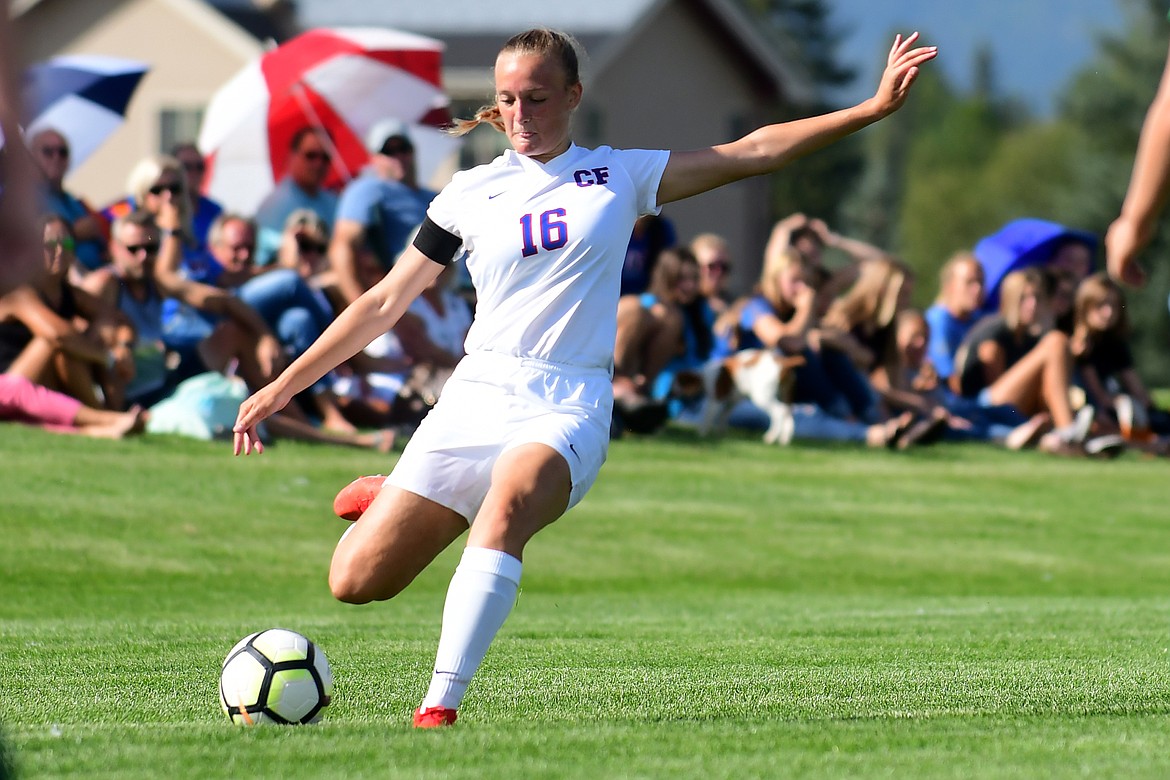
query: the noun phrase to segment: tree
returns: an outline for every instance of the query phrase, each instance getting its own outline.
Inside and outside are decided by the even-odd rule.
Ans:
[[[768,23],[777,47],[802,68],[822,96],[831,89],[849,85],[856,77],[858,69],[841,61],[837,50],[849,31],[834,26],[830,19],[830,7],[822,0],[744,0],[746,5]],[[773,177],[773,208],[777,217],[796,211],[823,218],[832,224],[838,220],[840,204],[862,171],[862,148],[855,138],[848,138],[819,152],[796,161],[780,175]],[[809,104],[792,106],[775,117],[776,121],[785,121],[827,112],[839,107],[822,97]]]

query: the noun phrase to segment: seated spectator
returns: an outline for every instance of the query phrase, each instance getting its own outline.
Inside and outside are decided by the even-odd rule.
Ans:
[[[719,315],[726,311],[731,301],[728,286],[732,266],[730,251],[727,242],[723,237],[713,233],[705,233],[697,236],[691,241],[690,250],[698,262],[700,271],[699,285],[701,294],[714,314]]]
[[[984,278],[983,269],[976,257],[972,253],[962,252],[951,257],[943,266],[940,272],[939,294],[936,302],[927,309],[924,315],[929,325],[930,337],[928,356],[941,381],[946,384],[954,372],[954,361],[955,355],[968,332],[979,318],[983,303]]]
[[[191,206],[191,216],[192,238],[197,249],[206,249],[208,233],[214,220],[224,211],[221,205],[203,194],[203,188],[206,171],[206,162],[202,154],[194,144],[189,142],[183,142],[174,145],[170,153],[180,164],[185,174],[185,190]]]
[[[859,266],[857,279],[849,290],[831,304],[823,319],[819,331],[819,340],[822,350],[828,347],[844,352],[860,370],[868,374],[889,357],[893,347],[893,325],[896,314],[908,305],[914,279],[905,264],[884,256],[863,261]]]
[[[955,359],[956,369],[950,380],[950,389],[965,398],[976,400],[980,406],[1011,406],[1028,418],[1046,412],[1056,429],[1039,439],[1039,447],[1048,453],[1084,455],[1093,411],[1075,416],[1069,394],[1073,363],[1068,337],[1060,331],[1048,329],[1044,276],[1034,269],[1012,272],[1003,280],[1000,314],[983,318],[968,334]]]
[[[32,382],[25,377],[14,374],[0,374],[0,421],[18,423],[40,427],[51,432],[77,434],[95,438],[118,439],[143,432],[146,414],[142,408],[137,406],[123,412],[88,407],[76,399]]]
[[[322,307],[336,315],[344,309],[347,303],[340,290],[338,278],[329,261],[328,250],[330,239],[327,225],[316,213],[306,209],[299,209],[290,214],[284,229],[274,266],[295,270],[314,293]],[[382,275],[373,263],[367,263],[360,270],[363,284],[371,285]]]
[[[635,223],[628,246],[621,273],[620,295],[638,295],[647,291],[651,284],[654,269],[661,251],[675,247],[678,240],[673,223],[663,215],[642,215]]]
[[[129,338],[128,331],[119,332],[112,310],[103,309],[99,301],[72,286],[69,281],[73,243],[66,220],[52,214],[43,221],[44,265],[31,284],[17,288],[0,298],[0,370],[64,392],[94,409],[118,404],[126,381],[133,375],[131,357],[124,340]],[[98,385],[104,390],[104,398],[97,394]]]
[[[324,131],[311,127],[304,127],[294,133],[290,141],[287,173],[277,184],[274,189],[259,205],[255,218],[259,227],[258,246],[256,259],[257,265],[266,265],[272,262],[279,247],[281,233],[290,214],[299,209],[307,209],[316,213],[331,230],[338,203],[338,195],[325,187],[332,159],[333,142]]]
[[[815,311],[817,296],[812,278],[815,272],[799,252],[792,247],[766,255],[756,294],[733,304],[715,323],[716,355],[752,348],[775,349],[789,355],[802,355],[806,363],[797,369],[794,400],[799,403],[814,404],[831,416],[846,419],[862,414],[872,406],[872,393],[865,378],[843,353],[833,350],[822,351],[814,333],[818,322]]]
[[[64,188],[64,179],[69,169],[70,147],[67,138],[57,130],[46,128],[38,131],[30,138],[28,144],[43,175],[46,187],[44,210],[59,216],[67,222],[71,235],[76,243],[75,254],[80,267],[75,269],[75,279],[107,262],[105,247],[105,220],[82,200],[73,195]]]
[[[114,262],[86,278],[86,285],[96,296],[112,305],[116,305],[133,321],[139,342],[173,349],[180,357],[180,370],[173,373],[169,383],[206,371],[225,373],[236,370],[252,388],[270,380],[284,363],[284,351],[260,314],[226,290],[190,279],[180,274],[177,204],[167,202],[159,213],[164,226],[161,250],[153,217],[143,209],[118,219],[112,228],[110,252]],[[385,450],[393,444],[393,432],[363,433],[317,430],[294,403],[274,417],[270,429],[275,436]],[[169,296],[210,316],[215,325],[209,334],[194,344],[168,344],[163,325],[163,299]],[[165,262],[158,263],[160,250]]]
[[[941,432],[939,428],[932,429],[931,421],[941,420],[945,422],[945,435],[948,439],[994,441],[1012,449],[1019,449],[1035,443],[1038,437],[1051,428],[1050,418],[1045,412],[1028,419],[1014,408],[1007,406],[985,406],[952,393],[941,383],[927,356],[927,346],[930,336],[929,325],[922,313],[914,309],[904,309],[895,317],[895,349],[893,357],[873,373],[873,383],[892,415],[903,410],[914,412],[919,422],[907,432],[905,439],[921,441]]]
[[[860,263],[857,279],[849,290],[831,304],[819,327],[810,333],[810,342],[823,364],[832,365],[845,357],[861,376],[856,380],[847,380],[843,369],[836,370],[837,382],[849,404],[849,416],[865,422],[877,422],[881,416],[877,397],[869,379],[870,374],[880,365],[889,360],[893,351],[893,323],[895,315],[908,304],[912,278],[904,265],[888,257],[867,259]]]
[[[641,295],[621,296],[618,308],[614,379],[615,406],[625,425],[635,432],[650,432],[665,422],[667,412],[664,400],[669,393],[674,375],[681,370],[698,368],[711,356],[713,342],[712,328],[714,317],[699,291],[699,269],[695,257],[686,248],[664,250],[658,257],[649,291]]]
[[[351,372],[334,385],[347,416],[359,424],[387,426],[416,425],[441,395],[443,385],[465,351],[464,345],[473,317],[470,307],[462,297],[451,289],[458,272],[456,264],[449,264],[412,303],[394,330],[377,338],[347,364]]]
[[[202,261],[205,253],[196,239],[192,225],[191,201],[188,195],[186,173],[177,159],[166,155],[153,155],[142,159],[132,169],[127,181],[128,196],[111,204],[103,211],[103,215],[110,223],[141,209],[157,219],[165,204],[173,205],[177,213],[176,227],[167,229],[178,239],[183,262],[196,265]]]
[[[846,237],[832,231],[823,220],[808,217],[801,213],[795,213],[777,222],[773,229],[765,250],[765,257],[791,248],[797,251],[807,263],[812,275],[811,279],[818,292],[815,311],[818,318],[823,316],[831,302],[844,293],[856,280],[861,261],[883,257],[885,253],[877,247],[860,240]],[[839,267],[831,268],[825,263],[824,252],[826,248],[844,255],[847,262]]]
[[[231,213],[224,213],[217,218],[209,232],[209,262],[201,274],[180,268],[179,275],[229,291],[259,315],[275,335],[284,349],[286,358],[292,360],[304,353],[333,320],[333,310],[315,294],[297,270],[272,265],[258,269],[253,261],[256,244],[256,226],[250,219]],[[339,408],[327,381],[322,380],[299,398],[310,416],[319,418],[325,428],[350,432],[355,430]],[[188,307],[174,312],[168,323],[167,333],[173,344],[180,327],[191,328],[197,339],[209,335],[217,320]],[[173,264],[176,257],[163,252],[155,273],[164,278],[176,274]],[[202,322],[182,325],[193,313]],[[165,213],[161,219],[165,222],[169,218]]]
[[[145,210],[138,210],[115,221],[111,231],[110,252],[112,263],[87,277],[84,288],[106,304],[121,310],[134,326],[138,344],[153,345],[157,352],[172,345],[188,366],[182,374],[189,376],[207,370],[223,371],[236,360],[241,376],[254,387],[261,386],[283,363],[282,348],[260,316],[226,291],[171,274],[161,276],[155,273],[160,245],[153,216]],[[168,344],[163,321],[163,301],[169,295],[194,308],[224,317],[208,335],[194,344]],[[172,228],[163,240],[169,254],[178,255],[178,237]],[[175,214],[178,207],[172,204],[167,213]]]
[[[328,259],[337,278],[337,285],[346,303],[350,303],[389,270],[412,234],[426,218],[426,209],[437,193],[418,185],[413,143],[401,121],[377,122],[366,138],[371,160],[358,176],[345,187],[339,199]],[[370,256],[376,260],[380,272],[373,281],[358,267],[369,260]]]
[[[1130,334],[1125,296],[1121,288],[1102,271],[1088,277],[1080,285],[1076,293],[1075,325],[1071,343],[1079,382],[1089,401],[1098,411],[1097,421],[1104,430],[1120,432],[1133,444],[1149,451],[1168,454],[1170,442],[1164,438],[1170,434],[1170,414],[1157,408],[1135,365],[1129,341]]]

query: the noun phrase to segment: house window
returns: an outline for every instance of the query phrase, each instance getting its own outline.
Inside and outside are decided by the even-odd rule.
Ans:
[[[204,113],[204,107],[192,108],[172,107],[161,109],[158,116],[158,126],[159,152],[169,154],[176,144],[182,142],[193,142],[197,139]]]

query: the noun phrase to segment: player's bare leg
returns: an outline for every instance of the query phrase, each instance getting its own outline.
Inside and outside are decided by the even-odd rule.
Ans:
[[[521,558],[527,542],[541,529],[557,520],[567,507],[572,487],[569,466],[560,454],[544,444],[528,444],[502,454],[493,468],[492,484],[471,528],[466,549],[449,587],[434,672],[427,693],[413,720],[417,728],[451,725],[471,679],[514,604],[521,573]]]
[[[390,599],[399,593],[440,553],[467,530],[467,520],[455,512],[430,500],[393,486],[385,486],[365,512],[343,536],[335,549],[329,575],[330,588],[335,597],[344,602],[358,604]]]

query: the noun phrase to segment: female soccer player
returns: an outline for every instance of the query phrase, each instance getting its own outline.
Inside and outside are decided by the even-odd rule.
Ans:
[[[535,28],[511,38],[495,63],[495,102],[459,127],[465,131],[484,121],[506,134],[513,148],[489,164],[456,174],[431,205],[416,239],[381,281],[347,308],[310,348],[281,375],[242,404],[234,431],[235,454],[263,451],[256,426],[338,364],[394,325],[410,303],[463,249],[477,295],[477,312],[466,342],[467,353],[445,386],[441,399],[412,438],[380,493],[338,543],[329,573],[330,590],[341,601],[359,603],[393,598],[470,525],[468,543],[448,591],[434,675],[413,723],[420,728],[452,724],[468,684],[515,601],[525,543],[584,497],[607,454],[612,404],[611,380],[620,271],[634,220],[667,204],[746,177],[773,172],[788,162],[873,123],[902,106],[922,64],[936,57],[936,47],[911,48],[919,36],[896,37],[876,95],[857,106],[830,114],[761,128],[732,143],[683,153],[578,147],[570,140],[570,119],[583,94],[573,40],[561,32]]]

